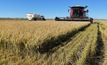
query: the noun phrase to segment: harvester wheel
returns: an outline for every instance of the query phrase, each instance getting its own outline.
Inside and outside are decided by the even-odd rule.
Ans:
[[[42,18],[42,20],[47,20],[44,18]]]
[[[60,19],[57,17],[55,17],[56,22],[58,20]]]
[[[93,18],[90,18],[90,23],[93,23]]]

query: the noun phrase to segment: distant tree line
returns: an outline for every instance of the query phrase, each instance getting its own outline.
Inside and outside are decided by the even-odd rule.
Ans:
[[[27,20],[27,18],[0,18],[0,20]]]

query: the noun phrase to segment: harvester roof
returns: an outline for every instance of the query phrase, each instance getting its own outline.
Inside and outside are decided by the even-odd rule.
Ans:
[[[83,6],[77,5],[75,6],[69,7],[73,9],[76,8],[81,8],[82,9],[87,8],[87,6]]]

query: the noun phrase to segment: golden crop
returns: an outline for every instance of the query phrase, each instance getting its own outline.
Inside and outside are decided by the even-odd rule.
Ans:
[[[107,64],[106,62],[107,56],[106,58],[107,52],[107,45],[106,41],[107,37],[107,28],[106,30],[107,25],[105,21],[101,20],[95,20],[95,23],[91,24],[89,22],[85,22],[77,21],[78,22],[58,21],[51,20],[43,21],[36,21],[18,20],[0,20],[0,65],[101,65],[101,64],[105,65]],[[103,55],[104,57],[104,63],[103,60]],[[103,54],[98,54],[98,53],[102,53]]]
[[[62,35],[68,33],[66,32],[71,31],[79,28],[80,27],[85,25],[89,23],[85,22],[84,23],[82,22],[62,22],[48,21],[44,22],[38,21],[37,22],[33,21],[34,22],[25,21],[9,20],[11,21],[5,20],[7,21],[0,21],[0,32],[1,30],[0,35],[1,39],[6,40],[8,43],[8,41],[14,44],[16,44],[20,42],[21,41],[25,40],[26,42],[26,44],[34,45],[42,43],[44,40],[44,39],[48,38],[48,39],[52,37],[57,37],[58,35]]]

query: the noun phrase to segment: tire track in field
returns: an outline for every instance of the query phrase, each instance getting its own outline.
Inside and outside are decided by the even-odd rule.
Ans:
[[[70,62],[68,62],[68,65],[77,65],[75,64],[80,57],[82,53],[82,52],[87,44],[88,40],[90,39],[91,31],[94,31],[94,29],[93,30],[91,25],[91,29],[89,31],[87,31],[88,29],[85,31],[84,32],[88,33],[84,39],[84,40],[80,46],[80,47],[78,47],[77,51],[76,51],[76,54],[73,56],[73,59]],[[93,24],[92,24],[93,25]],[[86,31],[87,31],[87,32]]]
[[[104,60],[104,44],[102,36],[102,33],[100,29],[101,25],[100,27],[100,23],[95,23],[93,24],[97,24],[98,31],[97,29],[98,33],[97,32],[98,37],[97,38],[95,51],[96,51],[94,55],[89,59],[90,58],[86,59],[87,60],[87,64],[85,65],[102,65]],[[94,34],[93,33],[93,35],[94,35]]]
[[[96,23],[98,24],[97,28],[98,26],[98,34],[97,32],[98,35],[97,40],[96,44],[97,42],[96,53],[92,59],[90,63],[92,63],[89,65],[102,65],[104,56],[104,44],[102,36],[102,34],[99,27],[100,27],[100,23]]]

